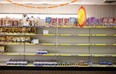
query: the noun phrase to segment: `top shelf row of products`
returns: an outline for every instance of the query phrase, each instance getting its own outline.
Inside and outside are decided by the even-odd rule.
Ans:
[[[58,18],[46,17],[45,19],[41,19],[38,17],[39,18],[34,18],[34,16],[29,17],[24,15],[22,18],[23,19],[16,18],[12,17],[14,18],[8,17],[7,16],[5,17],[0,18],[0,27],[39,27],[43,26],[48,27],[56,27],[54,26],[61,27],[63,26],[68,27],[66,26],[74,27],[78,27],[78,23],[77,19],[79,19],[75,17],[63,18]],[[100,18],[90,17],[86,19],[86,25],[84,26],[105,26],[109,27],[116,26],[116,17],[106,17]],[[43,23],[39,23],[43,20],[44,20]]]

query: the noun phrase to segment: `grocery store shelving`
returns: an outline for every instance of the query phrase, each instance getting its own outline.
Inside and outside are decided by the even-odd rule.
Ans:
[[[101,65],[97,64],[89,65],[81,65],[83,66],[79,65],[75,65],[77,64],[71,65],[67,65],[63,64],[50,66],[36,66],[30,63],[31,64],[25,65],[7,65],[4,63],[0,64],[3,66],[20,66],[25,67],[23,66],[32,67],[116,67],[116,65]]]
[[[23,42],[0,42],[0,45],[35,45],[37,44]]]
[[[36,28],[81,28],[78,26],[28,26],[26,27]],[[116,26],[85,26],[82,28],[116,28]],[[15,27],[13,28],[18,27],[24,27],[26,26],[0,26],[1,27]]]
[[[37,34],[31,33],[0,33],[0,35],[35,35]]]
[[[17,56],[15,55],[19,56],[23,55],[22,56],[24,55],[29,56],[76,56],[85,57],[89,56],[96,57],[116,57],[116,54],[72,54],[68,53],[70,54],[66,53],[53,53],[43,54],[29,53],[25,52],[27,53],[22,52],[24,53],[21,53],[17,52],[19,53],[13,52],[8,52],[4,53],[1,53],[0,55],[14,56]]]

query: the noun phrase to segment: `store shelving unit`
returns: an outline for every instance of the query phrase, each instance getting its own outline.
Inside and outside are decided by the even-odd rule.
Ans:
[[[0,45],[4,45],[7,46],[8,50],[8,52],[2,53],[0,53],[0,56],[5,62],[0,61],[0,66],[9,66],[4,63],[7,61],[10,59],[19,57],[19,59],[28,59],[32,61],[32,60],[39,59],[55,59],[61,62],[67,62],[65,61],[72,62],[77,62],[80,60],[89,61],[93,61],[93,63],[92,65],[82,66],[79,65],[74,63],[70,65],[64,64],[61,63],[61,65],[53,66],[48,66],[51,67],[116,67],[116,62],[115,60],[116,56],[115,52],[116,46],[116,30],[116,26],[109,26],[111,27],[103,26],[85,26],[84,28],[68,26],[64,26],[60,27],[58,26],[52,27],[41,26],[37,27],[32,27],[37,29],[37,34],[33,33],[0,33],[0,36],[29,36],[33,38],[36,38],[40,40],[40,42],[39,44],[27,43],[26,42],[22,43],[18,42],[20,43],[14,42],[15,43],[5,42],[0,42]],[[108,61],[112,61],[113,63],[113,65],[99,65],[99,61],[102,61],[100,60]],[[45,49],[49,51],[49,53],[47,54],[36,54],[36,51],[39,49]],[[49,30],[49,34],[43,34],[42,31],[45,30]],[[35,66],[31,63],[25,66],[29,66],[33,67]],[[13,65],[11,66],[15,66],[17,65]],[[16,66],[21,66],[19,65],[18,65]],[[10,46],[11,45],[13,46]],[[98,59],[95,59],[96,58]]]

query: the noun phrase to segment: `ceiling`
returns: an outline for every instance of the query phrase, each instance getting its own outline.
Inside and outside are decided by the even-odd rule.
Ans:
[[[61,4],[62,3],[71,2],[73,0],[11,0],[17,3],[30,4]],[[72,4],[108,4],[106,3],[102,3],[106,0],[79,0],[76,2]],[[4,0],[0,0],[0,3],[10,3]],[[115,4],[116,6],[116,2],[114,3],[109,3],[111,4]],[[116,0],[113,0],[115,1],[116,1]]]

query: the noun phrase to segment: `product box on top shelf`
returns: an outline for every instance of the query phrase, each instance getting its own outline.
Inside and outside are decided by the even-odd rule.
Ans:
[[[63,18],[58,18],[58,26],[63,26],[64,23]]]
[[[51,26],[52,24],[52,18],[50,17],[46,17],[45,21],[46,25],[47,26]]]
[[[77,22],[77,18],[73,17],[70,17],[70,26],[78,26]]]
[[[95,26],[95,22],[96,18],[95,17],[92,17],[88,18],[89,25],[91,26]]]
[[[57,18],[52,18],[52,25],[50,26],[54,27],[57,26],[58,22],[57,24]]]
[[[109,26],[108,21],[108,17],[104,17],[103,16],[102,21],[103,26]]]
[[[70,18],[64,18],[64,26],[71,26],[70,23]]]
[[[95,26],[101,26],[100,19],[96,18],[95,18],[95,24],[94,22]]]
[[[108,22],[109,26],[113,26],[114,20],[112,17],[109,17]]]
[[[37,27],[41,24],[39,23],[40,21],[40,17],[37,17],[35,20],[35,26]]]
[[[114,19],[113,26],[116,26],[116,16]]]

